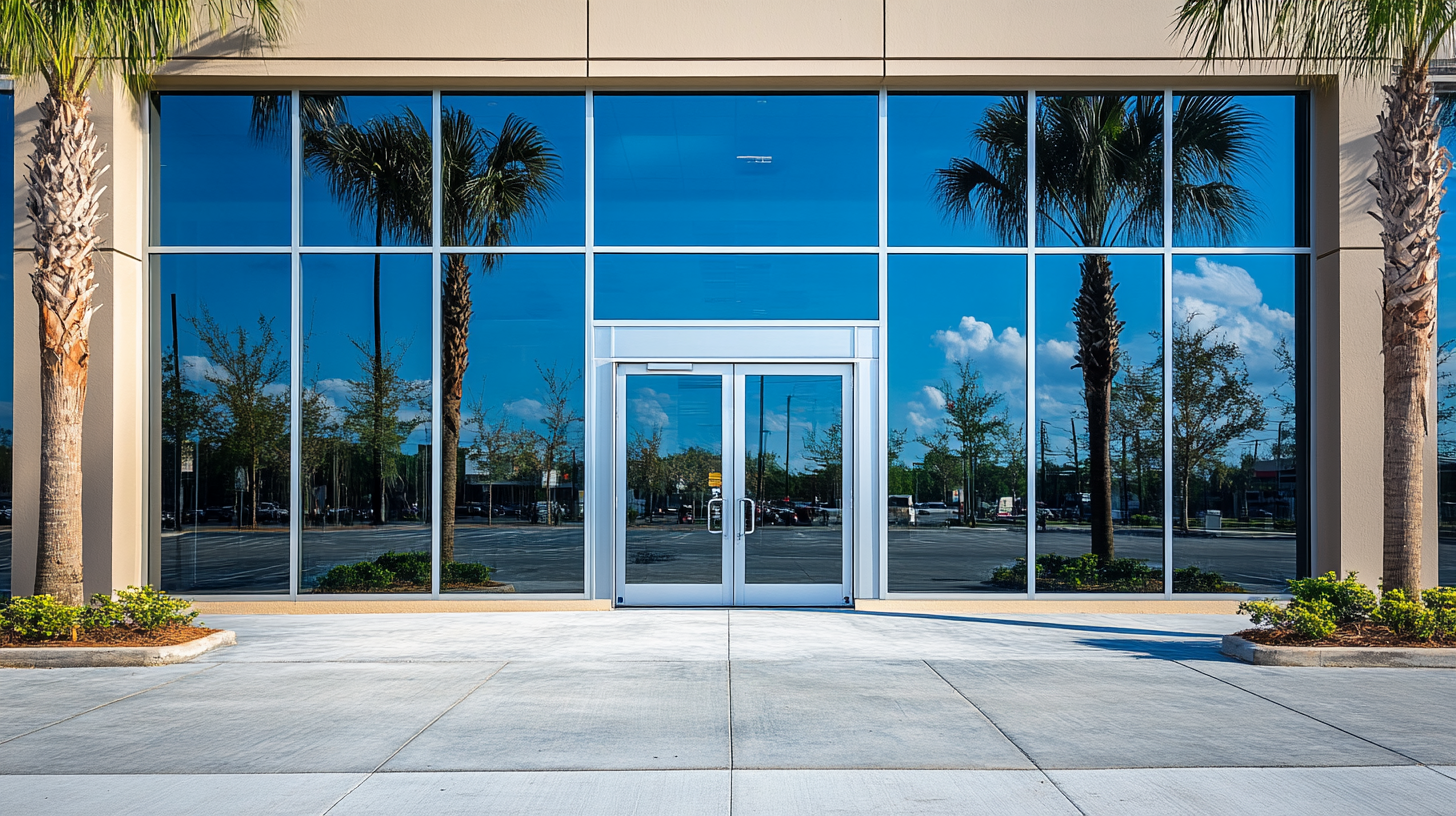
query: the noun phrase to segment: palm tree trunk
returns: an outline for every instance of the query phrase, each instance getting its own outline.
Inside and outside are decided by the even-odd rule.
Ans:
[[[440,550],[442,562],[454,561],[455,509],[459,478],[457,461],[460,433],[463,382],[468,364],[469,323],[472,315],[472,304],[468,265],[465,255],[447,256],[442,308],[442,332],[441,383],[442,387],[441,428],[442,455],[441,468],[442,497]]]
[[[100,157],[90,113],[89,97],[61,98],[52,93],[39,104],[40,120],[28,179],[27,209],[34,226],[35,254],[32,293],[39,306],[41,358],[41,434],[40,513],[35,594],[50,594],[66,604],[80,604],[84,599],[81,453],[83,417],[89,361],[89,326],[95,289],[92,251],[98,239],[95,230],[101,218],[98,211],[101,188],[97,181],[106,168],[96,169]]]
[[[1110,427],[1112,382],[1117,372],[1119,339],[1123,324],[1118,320],[1111,266],[1106,255],[1086,255],[1081,262],[1081,287],[1073,308],[1079,343],[1076,361],[1083,370],[1089,452],[1089,478],[1091,526],[1091,551],[1104,565],[1114,558],[1111,494],[1112,489]]]
[[[1376,187],[1384,250],[1382,332],[1384,359],[1384,465],[1383,585],[1417,598],[1421,585],[1421,548],[1423,537],[1424,443],[1434,416],[1428,401],[1436,314],[1437,232],[1445,178],[1449,167],[1445,150],[1439,146],[1440,129],[1427,69],[1405,66],[1385,89],[1387,99],[1377,135],[1376,175],[1369,180]]]

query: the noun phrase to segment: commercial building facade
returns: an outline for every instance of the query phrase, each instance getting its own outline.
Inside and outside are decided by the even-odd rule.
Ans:
[[[261,55],[210,42],[169,66],[144,101],[110,88],[95,96],[111,165],[85,442],[87,591],[147,582],[179,594],[216,599],[532,599],[591,605],[821,605],[992,599],[1209,600],[1279,593],[1287,579],[1325,570],[1380,574],[1379,242],[1369,185],[1378,97],[1368,86],[1302,84],[1273,66],[1206,65],[1183,58],[1170,2],[1040,3],[1010,9],[944,0],[770,4],[562,0],[544,3],[302,3],[292,36]],[[23,189],[16,187],[13,592],[33,582],[39,410]],[[1085,281],[1100,274],[1114,285],[1113,346],[1099,382],[1090,369]],[[1107,506],[1120,572],[1077,572]],[[16,179],[21,179],[39,88],[15,94]],[[1438,517],[1429,512],[1425,566],[1434,585],[1440,572]],[[1083,160],[1093,147],[1115,158],[1099,176]]]

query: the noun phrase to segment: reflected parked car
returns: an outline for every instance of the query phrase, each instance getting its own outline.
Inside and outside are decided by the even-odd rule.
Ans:
[[[917,526],[932,526],[941,525],[957,517],[956,510],[942,502],[925,502],[917,505],[913,510],[911,523]]]

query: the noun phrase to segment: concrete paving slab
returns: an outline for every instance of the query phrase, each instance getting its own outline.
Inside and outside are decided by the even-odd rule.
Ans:
[[[1027,769],[1035,767],[984,716],[920,661],[734,661],[732,663],[733,764],[735,768],[960,768]]]
[[[816,610],[733,610],[731,614],[731,657],[735,660],[768,660],[843,659],[851,655],[868,659],[970,659],[979,660],[1066,659],[1073,654],[1086,659],[1115,659],[1152,654],[1164,657],[1218,660],[1219,638],[1248,622],[1237,616],[1205,615],[1021,615],[999,614],[969,615]]]
[[[593,816],[727,816],[730,812],[730,788],[729,771],[688,771],[391,773],[377,773],[336,806],[328,816],[395,814],[430,814],[434,816]]]
[[[1078,816],[1078,811],[1040,771],[937,770],[743,770],[733,774],[733,816],[963,816]]]
[[[496,670],[498,664],[464,664],[272,665],[222,665],[1,745],[0,768],[9,773],[255,773],[371,771],[433,719]]]
[[[256,816],[260,814],[287,814],[299,816],[322,814],[340,797],[365,777],[361,774],[219,774],[197,775],[164,774],[156,775],[84,775],[0,776],[0,798],[8,812],[54,816],[94,816],[101,813],[123,816],[195,816],[202,813],[211,816]]]
[[[1050,776],[1086,816],[1227,816],[1231,814],[1276,814],[1286,816],[1450,816],[1456,796],[1456,782],[1422,766],[1395,767],[1093,770],[1048,772]]]
[[[1409,763],[1400,756],[1175,663],[1160,660],[1064,661],[932,661],[931,665],[960,690],[1042,768],[1115,768],[1142,767],[1387,765]]]
[[[209,615],[207,624],[236,630],[239,644],[214,658],[222,662],[419,661],[598,660],[727,660],[727,610],[619,610],[610,612],[565,612],[381,614],[311,616],[273,615]]]
[[[702,661],[578,663],[552,662],[510,663],[487,684],[418,737],[384,767],[390,771],[496,770],[727,769],[730,761],[727,665]]]
[[[45,669],[0,669],[0,743],[30,731],[116,700],[206,669],[209,665],[188,664],[156,667]]]
[[[1427,764],[1456,764],[1456,736],[1449,727],[1432,726],[1456,722],[1456,671],[1444,669],[1304,668],[1250,666],[1230,661],[1218,664],[1197,664],[1199,670]]]

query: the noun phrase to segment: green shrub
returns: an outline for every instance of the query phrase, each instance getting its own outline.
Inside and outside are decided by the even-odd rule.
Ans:
[[[137,629],[148,632],[174,624],[190,625],[198,615],[197,611],[184,612],[191,606],[188,600],[173,597],[162,591],[151,587],[130,586],[125,590],[116,591],[117,605],[127,621]]]
[[[80,614],[80,625],[82,629],[90,631],[110,628],[128,623],[124,607],[109,596],[98,593],[93,595],[89,604],[83,608]]]
[[[315,586],[318,590],[335,592],[346,591],[360,591],[389,588],[395,581],[394,573],[377,565],[373,562],[363,562],[355,564],[339,565],[332,568],[318,580]]]
[[[1391,589],[1382,593],[1378,606],[1371,617],[1375,622],[1385,625],[1398,637],[1427,641],[1438,634],[1437,618],[1435,611],[1427,608],[1419,601],[1409,599],[1403,591],[1398,589]]]
[[[1456,588],[1450,587],[1442,587],[1425,590],[1422,594],[1422,600],[1429,609],[1441,610],[1456,609]]]
[[[1225,581],[1219,573],[1204,571],[1195,566],[1191,566],[1174,570],[1173,575],[1174,591],[1186,593],[1209,593],[1242,592],[1243,588],[1239,585]]]
[[[1075,557],[1062,556],[1055,553],[1048,553],[1036,557],[1037,585],[1054,590],[1069,590],[1096,589],[1101,591],[1122,592],[1144,591],[1161,583],[1161,574],[1139,559],[1115,559],[1102,566],[1096,556],[1090,553]],[[1012,566],[999,567],[992,571],[991,584],[1008,588],[1024,588],[1026,580],[1026,560],[1018,557]]]
[[[443,567],[442,582],[450,584],[487,584],[494,569],[478,563],[457,562],[444,562]]]
[[[391,551],[376,558],[374,564],[394,574],[395,580],[403,582],[429,585],[431,581],[431,557],[429,552],[410,552],[398,553]]]
[[[3,619],[0,624],[20,638],[26,640],[48,640],[71,635],[80,623],[82,607],[63,604],[50,595],[39,595],[14,599],[5,607]]]
[[[1317,598],[1309,601],[1294,600],[1284,607],[1272,599],[1242,602],[1239,606],[1239,612],[1250,616],[1251,622],[1258,626],[1270,627],[1277,630],[1289,632],[1308,640],[1322,640],[1337,630],[1334,606],[1327,599]]]
[[[1357,580],[1358,573],[1351,571],[1344,580],[1339,579],[1333,571],[1322,576],[1288,581],[1290,591],[1296,602],[1312,602],[1316,600],[1326,600],[1331,606],[1333,618],[1338,626],[1368,620],[1378,604],[1375,593]]]

